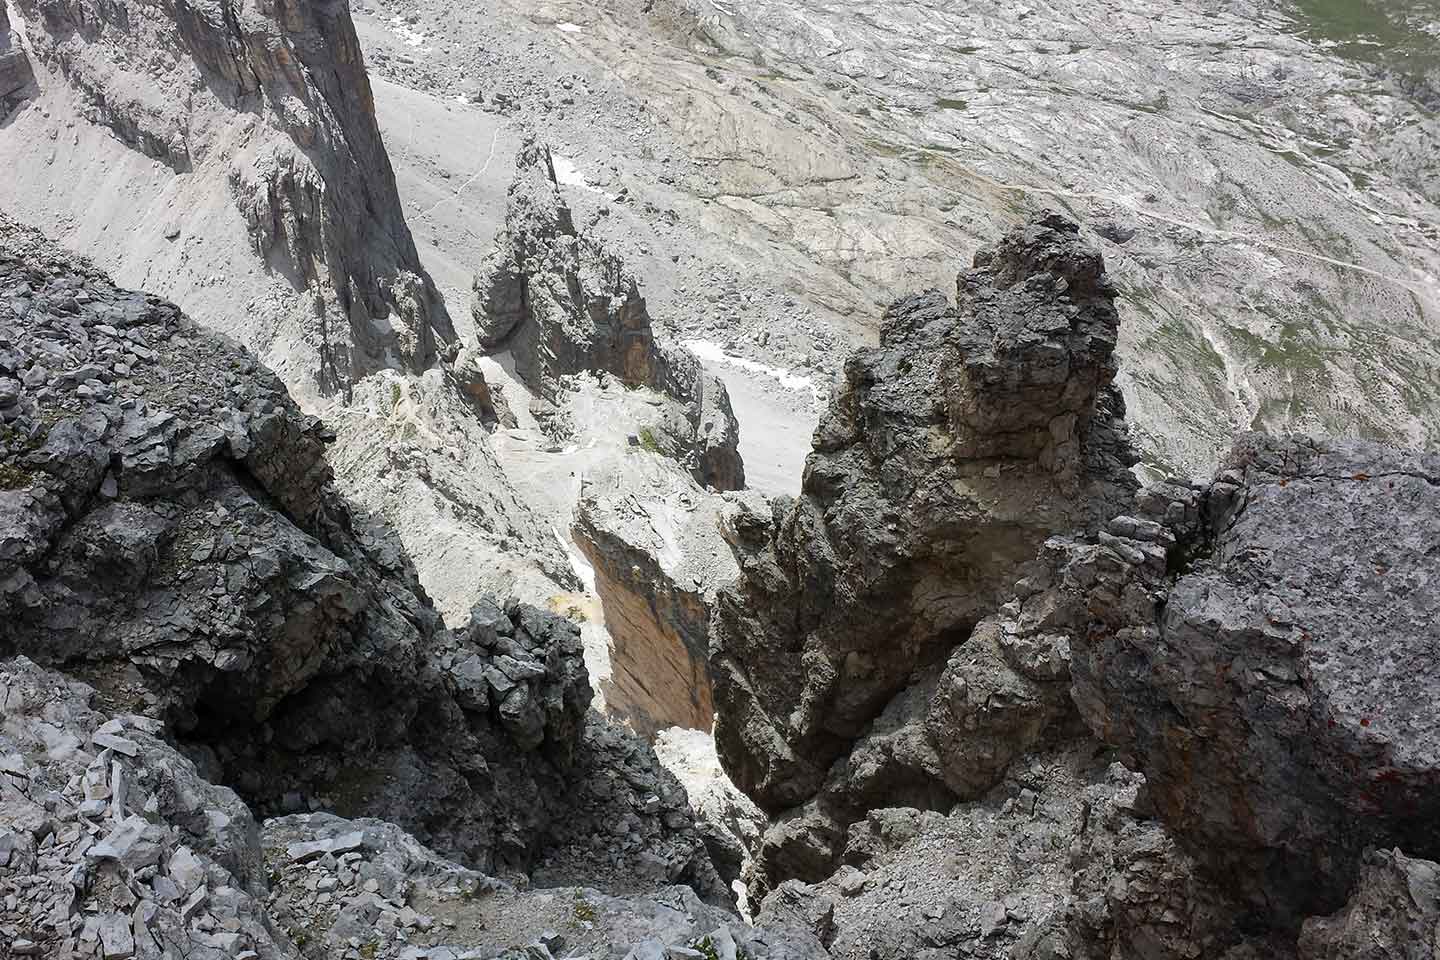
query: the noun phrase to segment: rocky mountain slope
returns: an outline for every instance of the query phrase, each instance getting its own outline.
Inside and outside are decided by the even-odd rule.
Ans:
[[[347,4],[213,5],[188,11],[145,5],[45,1],[8,6],[34,74],[33,90],[8,114],[0,144],[0,162],[15,173],[0,185],[0,206],[93,257],[122,281],[173,298],[203,324],[236,337],[278,373],[309,413],[324,415],[338,436],[329,458],[348,494],[388,519],[417,558],[421,576],[455,626],[463,623],[477,587],[541,600],[578,583],[561,547],[507,482],[465,384],[451,363],[460,345],[447,308],[417,255],[376,118],[372,90]]]
[[[1224,957],[1348,955],[1361,929],[1404,956],[1433,952],[1435,903],[1426,880],[1440,845],[1435,797],[1435,635],[1436,457],[1362,442],[1242,436],[1209,484],[1133,486],[1124,470],[1128,449],[1122,408],[1105,398],[1117,328],[1103,262],[1062,217],[1047,213],[978,253],[952,307],[939,292],[897,302],[885,319],[880,349],[856,355],[814,442],[801,499],[777,502],[773,518],[740,512],[732,527],[742,577],[718,602],[712,644],[719,756],[733,780],[772,816],[749,872],[761,919],[806,923],[836,957]],[[1417,877],[1413,910],[1373,913],[1374,891],[1400,872]],[[922,335],[927,349],[901,349]]]
[[[372,2],[180,5],[19,0],[0,10],[0,203],[155,297],[118,288],[99,268],[0,215],[0,955],[447,960],[496,957],[1231,960],[1433,956],[1440,948],[1435,574],[1437,458],[1373,441],[1433,437],[1435,15],[1428,0],[1109,5],[755,0]],[[1282,435],[1296,425],[1351,439]]]
[[[737,397],[763,396],[772,420],[805,417],[779,382],[734,360],[815,376],[822,393],[850,350],[874,339],[875,320],[897,294],[948,282],[953,263],[1040,207],[1062,208],[1105,250],[1122,297],[1122,389],[1147,462],[1188,475],[1209,474],[1234,430],[1300,428],[1419,444],[1433,438],[1433,332],[1436,321],[1436,13],[1432,2],[1253,0],[1179,4],[1066,2],[1043,4],[757,0],[675,0],[652,3],[490,0],[453,15],[444,3],[378,0],[360,6],[360,29],[379,73],[398,87],[471,102],[453,109],[541,127],[615,214],[605,227],[646,283],[652,310],[731,353],[721,369]],[[424,204],[414,208],[414,226],[424,236],[441,222]],[[423,145],[424,132],[397,122],[388,133]]]
[[[586,710],[591,697],[576,626],[540,609],[477,603],[465,628],[446,631],[394,536],[353,509],[336,491],[322,453],[332,435],[294,405],[277,379],[243,351],[152,296],[117,289],[96,269],[8,219],[0,220],[0,415],[4,421],[0,500],[5,661],[0,882],[12,890],[0,918],[12,954],[128,956],[344,955],[362,931],[370,955],[397,956],[418,930],[441,938],[460,928],[416,920],[413,873],[440,890],[426,893],[465,915],[465,949],[520,947],[565,915],[575,937],[619,957],[633,940],[685,944],[708,935],[775,946],[763,955],[807,957],[804,936],[746,931],[695,897],[728,904],[680,787],[642,743]],[[520,899],[506,884],[440,860],[421,840],[491,875],[554,886],[601,883],[612,894],[689,884],[671,908],[568,892]],[[347,816],[381,816],[398,826],[325,817],[268,821],[262,836],[247,807],[275,813],[320,808]]]

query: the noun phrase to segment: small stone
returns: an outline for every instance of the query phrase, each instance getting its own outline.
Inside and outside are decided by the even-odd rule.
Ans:
[[[130,919],[119,915],[108,914],[100,918],[98,931],[104,960],[126,960],[135,954],[135,943]]]
[[[98,747],[110,749],[129,757],[137,757],[139,750],[139,745],[133,740],[107,733],[98,732],[92,736],[92,742]]]

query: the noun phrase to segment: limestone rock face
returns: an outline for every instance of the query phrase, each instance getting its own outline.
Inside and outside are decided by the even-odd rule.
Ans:
[[[1440,597],[1436,545],[1440,541],[1440,458],[1363,443],[1254,436],[1238,440],[1217,480],[1199,491],[1147,492],[1138,505],[1152,516],[1118,518],[1096,553],[1083,599],[1095,623],[1071,638],[1074,699],[1095,734],[1127,751],[1148,778],[1159,813],[1192,852],[1272,923],[1293,930],[1305,914],[1333,912],[1345,901],[1367,845],[1399,846],[1415,857],[1440,855]],[[1176,544],[1157,550],[1161,526],[1163,519]]]
[[[396,538],[353,510],[335,491],[324,455],[328,431],[294,405],[276,378],[230,341],[200,329],[173,306],[143,294],[118,290],[91,266],[8,221],[0,222],[0,656],[21,654],[90,681],[110,705],[164,719],[210,778],[233,785],[257,808],[273,812],[319,803],[344,814],[384,817],[485,871],[592,869],[593,875],[693,883],[707,898],[726,900],[678,786],[641,742],[585,715],[591,694],[576,624],[528,606],[480,603],[463,629],[445,631]],[[595,834],[614,835],[612,847],[596,850],[589,842]]]
[[[595,572],[595,589],[602,602],[607,630],[612,637],[611,677],[601,685],[609,712],[625,718],[634,729],[648,737],[671,725],[710,732],[714,719],[708,660],[711,611],[718,585],[733,579],[737,571],[716,525],[723,501],[658,458],[636,456],[584,480],[571,532]]]
[[[21,0],[16,5],[40,62],[60,75],[83,99],[87,118],[111,128],[122,141],[184,175],[217,159],[228,164],[228,186],[257,252],[267,266],[310,294],[313,314],[305,323],[305,343],[316,359],[315,379],[322,392],[349,395],[353,382],[382,367],[424,370],[455,337],[444,305],[422,267],[401,210],[393,171],[382,143],[361,51],[346,3],[239,0],[167,8],[149,3],[87,0]]]
[[[636,282],[619,259],[577,230],[572,213],[557,183],[550,150],[532,139],[524,143],[516,161],[516,177],[510,188],[505,223],[492,252],[475,276],[474,316],[480,347],[491,352],[509,351],[518,378],[543,398],[554,403],[560,396],[563,377],[587,371],[612,374],[628,387],[645,387],[662,395],[677,408],[665,422],[666,441],[652,441],[682,462],[700,484],[724,491],[744,487],[744,469],[738,450],[738,428],[724,383],[704,372],[697,358],[685,350],[666,348],[655,340],[651,319]]]
[[[7,10],[0,5],[0,120],[8,115],[16,102],[24,96],[33,79],[28,56],[20,45],[18,36],[12,30]]]
[[[1431,861],[1412,859],[1397,851],[1370,851],[1365,857],[1351,898],[1335,916],[1306,920],[1299,941],[1299,960],[1415,960],[1440,955],[1440,866]]]
[[[1100,255],[1080,241],[1075,224],[1046,213],[977,254],[974,268],[959,275],[957,307],[936,292],[901,299],[885,314],[879,348],[855,355],[818,430],[798,501],[777,501],[772,514],[737,510],[726,526],[743,575],[717,602],[711,654],[721,756],[736,783],[769,811],[795,806],[816,793],[828,769],[919,668],[938,664],[1004,599],[1042,542],[1055,532],[1092,528],[1124,504],[1133,488],[1121,397],[1112,384],[1118,319]]]

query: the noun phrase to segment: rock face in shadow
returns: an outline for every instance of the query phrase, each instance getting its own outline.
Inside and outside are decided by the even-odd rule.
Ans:
[[[1409,960],[1440,955],[1440,866],[1431,861],[1410,858],[1397,851],[1367,852],[1352,898],[1333,916],[1306,920],[1299,941],[1299,960]]]
[[[1345,902],[1366,846],[1402,847],[1410,856],[1440,857],[1440,593],[1434,588],[1440,573],[1440,457],[1366,443],[1252,436],[1236,443],[1215,482],[1167,501],[1156,493],[1149,499],[1150,517],[1116,519],[1110,531],[1122,538],[1103,542],[1080,598],[1094,622],[1071,637],[1075,701],[1094,734],[1126,751],[1149,780],[1158,811],[1195,856],[1275,924],[1294,929],[1305,914],[1329,913]]]
[[[704,372],[697,358],[685,350],[664,347],[656,341],[644,297],[620,260],[591,239],[580,234],[558,184],[549,149],[531,139],[521,148],[508,200],[505,227],[497,237],[495,248],[474,277],[474,315],[480,347],[489,352],[509,352],[518,379],[552,404],[560,398],[564,377],[586,371],[612,374],[628,387],[645,387],[661,394],[678,409],[664,420],[667,438],[651,441],[681,462],[700,484],[723,491],[744,487],[744,469],[738,450],[738,428],[725,386],[719,379]]]
[[[324,454],[329,435],[322,423],[301,413],[272,374],[227,339],[200,329],[170,303],[116,288],[93,267],[6,220],[0,223],[0,657],[19,654],[87,680],[112,707],[163,719],[208,777],[230,785],[267,813],[317,802],[340,813],[390,818],[426,841],[487,871],[582,870],[615,883],[691,881],[705,896],[725,900],[677,784],[636,739],[585,715],[591,694],[577,626],[533,607],[478,604],[464,628],[446,631],[394,535],[355,512],[336,492]]]
[[[229,192],[248,225],[256,254],[310,296],[311,316],[301,321],[306,347],[317,357],[314,376],[322,392],[348,395],[354,381],[382,367],[424,370],[455,337],[445,307],[422,267],[401,210],[392,169],[380,137],[369,82],[347,3],[289,0],[181,5],[171,10],[147,3],[86,0],[18,0],[16,7],[41,64],[62,76],[81,98],[87,118],[111,128],[122,141],[183,175],[218,158],[228,164]]]
[[[879,348],[855,354],[818,430],[798,501],[777,501],[772,516],[737,510],[727,530],[742,571],[739,584],[718,599],[711,654],[720,756],[737,784],[771,812],[802,803],[816,794],[828,770],[920,668],[939,665],[985,616],[997,608],[1045,538],[1056,532],[1092,528],[1121,507],[1134,487],[1120,395],[1113,385],[1118,318],[1100,254],[1080,241],[1075,224],[1046,213],[981,251],[957,281],[958,307],[936,292],[901,299],[885,314]]]
[[[6,7],[0,4],[0,120],[4,119],[25,94],[34,79],[28,57],[21,45],[18,36],[12,30]]]

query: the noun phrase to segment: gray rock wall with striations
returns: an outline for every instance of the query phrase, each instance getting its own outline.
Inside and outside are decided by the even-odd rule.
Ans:
[[[300,2],[183,4],[171,9],[146,3],[85,0],[18,0],[16,7],[40,62],[76,91],[88,119],[111,128],[121,141],[183,175],[216,162],[224,163],[232,199],[247,223],[253,247],[267,266],[310,295],[311,316],[303,319],[304,336],[319,360],[314,376],[322,392],[348,396],[353,382],[379,368],[425,369],[456,336],[442,301],[422,266],[401,209],[394,173],[381,140],[369,81],[347,3]]]

